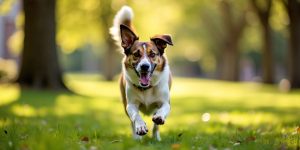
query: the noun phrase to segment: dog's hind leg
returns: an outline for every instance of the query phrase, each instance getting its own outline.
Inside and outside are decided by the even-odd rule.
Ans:
[[[152,133],[152,137],[158,141],[161,141],[161,139],[159,131],[159,125],[158,125],[154,123]]]

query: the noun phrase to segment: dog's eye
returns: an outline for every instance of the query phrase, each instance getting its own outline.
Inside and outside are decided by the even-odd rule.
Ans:
[[[149,57],[153,58],[157,55],[155,53],[150,53]]]
[[[141,56],[139,52],[137,52],[132,55],[135,57],[140,57]]]

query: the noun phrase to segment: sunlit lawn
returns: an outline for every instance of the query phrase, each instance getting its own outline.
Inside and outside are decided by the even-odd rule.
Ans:
[[[282,93],[275,87],[252,83],[233,83],[207,80],[176,78],[171,91],[171,113],[165,124],[161,127],[162,141],[158,142],[151,139],[150,131],[142,141],[134,141],[131,137],[130,123],[124,112],[120,99],[119,88],[117,82],[107,82],[100,80],[100,77],[93,75],[67,75],[67,85],[78,94],[28,90],[22,90],[16,85],[8,84],[0,85],[0,149],[40,150],[45,149],[88,149],[92,150],[103,149],[196,149],[297,149],[300,133],[296,129],[300,124],[300,91],[294,91],[290,93]],[[152,125],[151,117],[145,117],[149,129]]]

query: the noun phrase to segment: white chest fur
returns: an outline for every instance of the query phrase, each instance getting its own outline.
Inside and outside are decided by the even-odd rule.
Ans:
[[[169,74],[170,74],[168,65],[167,67],[166,65],[164,69],[162,72],[156,72],[156,70],[153,74],[151,83],[153,87],[149,89],[145,90],[140,90],[133,86],[132,81],[131,83],[132,79],[134,84],[135,74],[130,73],[130,71],[127,71],[126,78],[126,83],[127,81],[126,88],[126,98],[128,103],[131,103],[137,105],[142,112],[148,114],[153,112],[163,104],[161,103],[169,102]]]

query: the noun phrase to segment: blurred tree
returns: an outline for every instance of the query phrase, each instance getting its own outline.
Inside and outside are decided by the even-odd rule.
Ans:
[[[119,56],[116,50],[116,47],[109,33],[109,29],[112,25],[112,21],[116,11],[112,7],[116,8],[122,5],[124,3],[119,1],[107,0],[90,0],[86,1],[76,0],[59,0],[58,3],[58,43],[62,48],[63,52],[69,53],[75,51],[76,49],[87,50],[85,45],[90,44],[92,49],[95,50],[101,59],[97,60],[99,63],[100,68],[97,71],[100,69],[102,74],[106,80],[113,80],[113,78],[119,70],[120,60]]]
[[[24,31],[25,35],[24,40],[24,45],[22,55],[21,68],[19,76],[17,80],[21,85],[21,86],[37,88],[38,89],[46,89],[63,90],[67,89],[63,81],[62,76],[62,72],[59,65],[57,52],[55,38],[56,33],[55,12],[55,0],[24,0],[23,5],[25,16],[25,24]]]
[[[274,66],[273,59],[272,40],[272,29],[269,22],[269,19],[271,15],[272,0],[265,0],[261,1],[257,0],[251,0],[251,2],[258,17],[263,30],[263,41],[262,56],[262,72],[263,70],[262,77],[263,75],[262,79],[264,83],[274,83]]]
[[[99,0],[89,0],[85,1],[79,0],[58,0],[57,3],[57,42],[60,47],[64,53],[68,54],[73,52],[79,49],[84,50],[85,45],[91,45],[95,47],[99,47],[102,39],[101,34],[101,28],[99,24],[100,20],[99,18],[100,2]]]
[[[184,24],[183,31],[187,34],[191,41],[190,43],[197,43],[198,49],[200,52],[200,58],[201,66],[207,74],[210,67],[210,77],[214,76],[220,79],[227,80],[235,81],[239,80],[240,66],[239,62],[240,58],[241,45],[240,44],[243,38],[243,32],[247,24],[246,16],[249,12],[248,9],[248,5],[249,5],[247,1],[240,1],[234,2],[230,0],[204,0],[200,2],[190,1],[185,1],[183,2],[187,7],[185,11],[190,14],[183,17],[187,20],[185,22],[181,21],[180,23]],[[191,18],[194,14],[198,15]],[[193,53],[193,55],[188,56],[193,56],[197,53]],[[213,71],[216,74],[212,74]]]
[[[117,47],[109,32],[109,28],[112,26],[113,18],[115,14],[115,12],[112,8],[112,0],[102,0],[100,6],[100,25],[101,25],[103,30],[102,33],[104,38],[105,46],[105,54],[103,66],[104,68],[104,76],[106,80],[111,81],[112,81],[114,76],[116,75],[116,71],[115,68],[117,68],[116,65],[116,51]]]
[[[288,60],[289,60],[288,65],[289,63],[289,78],[291,83],[291,87],[294,88],[300,88],[300,41],[299,43],[300,35],[300,1],[298,0],[282,0],[285,6],[286,7],[290,22],[289,28],[290,34],[290,46]]]
[[[236,81],[239,80],[239,42],[242,36],[243,30],[245,28],[246,24],[246,11],[248,10],[241,10],[240,15],[236,17],[237,13],[233,13],[233,8],[232,4],[233,3],[228,0],[224,0],[220,1],[220,8],[221,12],[224,16],[222,17],[224,25],[223,24],[224,34],[223,43],[222,43],[219,67],[220,67],[220,78],[224,80]]]

